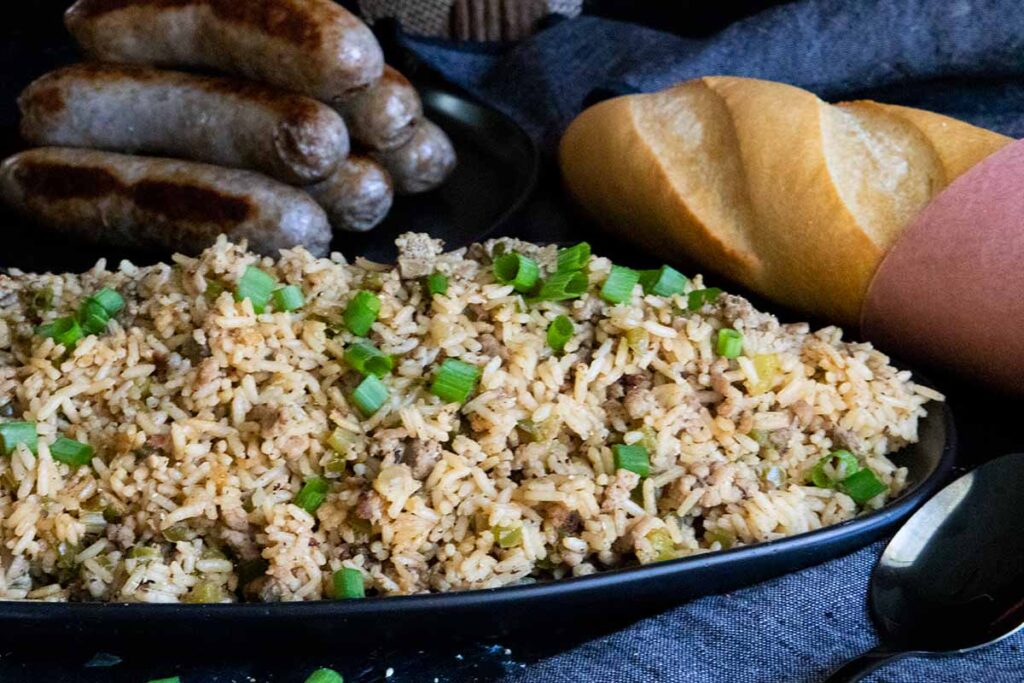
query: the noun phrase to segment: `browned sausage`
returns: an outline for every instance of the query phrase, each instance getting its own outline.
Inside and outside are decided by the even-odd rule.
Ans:
[[[429,191],[439,186],[450,174],[456,163],[456,153],[449,138],[440,127],[426,119],[421,119],[409,141],[397,149],[375,152],[372,156],[385,167],[391,176],[396,192],[403,194],[411,194]]]
[[[326,210],[332,227],[338,230],[361,232],[369,230],[378,225],[386,216],[393,203],[393,190],[390,177],[382,167],[369,158],[352,155],[329,178],[317,184],[304,188]]]
[[[204,67],[235,74],[302,93],[335,104],[351,90],[371,84],[382,75],[383,55],[373,33],[357,18],[332,0],[78,0],[65,12],[65,24],[79,44],[92,60],[173,66]]]
[[[349,139],[343,119],[331,108],[311,98],[241,80],[200,76],[139,66],[90,63],[70,66],[47,74],[31,84],[20,97],[22,135],[31,144],[95,148],[115,151],[150,153],[260,171],[290,183],[303,184],[325,179],[349,153]]]
[[[401,73],[386,64],[380,80],[342,102],[338,108],[348,122],[353,138],[370,149],[379,150],[393,149],[405,143],[411,138],[417,121],[422,115],[422,104],[417,91]]]
[[[327,254],[331,233],[324,211],[302,191],[256,173],[176,160],[129,156],[102,151],[49,147],[26,151],[6,159],[0,167],[0,198],[27,217],[64,234],[91,241],[141,248],[157,248],[194,254],[214,243],[221,233],[233,240],[248,240],[251,250],[274,256],[278,250],[302,245],[318,257]]]

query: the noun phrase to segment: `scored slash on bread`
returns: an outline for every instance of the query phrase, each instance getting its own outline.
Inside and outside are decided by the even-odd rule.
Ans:
[[[808,91],[780,83],[733,77],[708,77],[689,81],[657,93],[621,97],[590,107],[571,124],[561,141],[560,160],[567,188],[590,213],[611,229],[662,255],[691,259],[787,305],[849,325],[856,325],[870,279],[884,256],[911,218],[955,177],[1010,142],[1009,138],[938,114],[866,101],[829,105]]]

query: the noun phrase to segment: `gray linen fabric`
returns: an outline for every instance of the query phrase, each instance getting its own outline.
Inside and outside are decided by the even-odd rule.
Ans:
[[[850,658],[875,646],[878,641],[867,613],[866,593],[869,574],[885,543],[880,543],[850,556],[733,593],[704,598],[510,674],[509,683],[567,683],[579,681],[605,681],[619,683],[673,681],[692,683],[811,683],[823,680],[829,671]],[[870,683],[1018,683],[1024,680],[1024,634],[1018,634],[989,648],[949,658],[909,658],[890,664],[867,679]]]
[[[407,44],[427,63],[490,104],[512,115],[532,134],[550,144],[581,109],[585,98],[595,87],[623,87],[643,91],[655,90],[682,80],[707,75],[735,75],[778,80],[802,86],[831,101],[867,96],[894,102],[931,108],[1016,137],[1024,136],[1024,4],[1018,0],[808,0],[774,8],[737,23],[707,40],[686,39],[640,26],[589,17],[561,22],[515,48],[502,52],[476,52],[454,49],[449,44],[408,39]]]

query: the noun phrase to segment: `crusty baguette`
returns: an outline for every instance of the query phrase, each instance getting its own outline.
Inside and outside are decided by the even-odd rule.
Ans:
[[[869,102],[829,105],[807,91],[780,83],[730,77],[710,77],[689,81],[657,93],[616,98],[587,109],[570,125],[561,142],[560,159],[567,188],[585,208],[608,227],[667,257],[685,256],[787,305],[849,325],[856,325],[870,278],[908,221],[942,188],[981,159],[1010,142],[1008,138],[938,114]]]
[[[1007,145],[1012,139],[985,129],[970,125],[956,119],[929,111],[896,105],[885,104],[869,101],[861,101],[848,104],[878,107],[902,118],[919,129],[928,139],[934,148],[943,167],[948,184],[981,161]]]

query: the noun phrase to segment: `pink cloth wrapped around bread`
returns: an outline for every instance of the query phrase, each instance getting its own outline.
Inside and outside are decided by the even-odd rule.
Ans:
[[[1024,394],[1024,141],[1017,141],[973,167],[937,196],[913,220],[884,259],[871,283],[862,314],[862,331],[867,338],[903,357],[938,367],[948,367],[969,378],[975,378],[1013,393]]]

